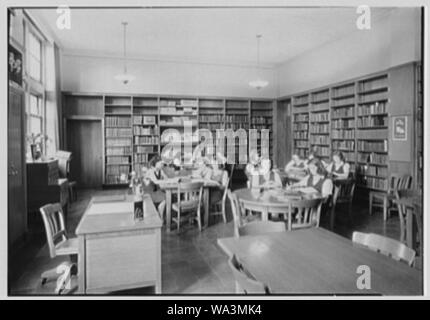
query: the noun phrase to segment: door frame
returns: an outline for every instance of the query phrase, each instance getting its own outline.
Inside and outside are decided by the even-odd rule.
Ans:
[[[100,116],[67,116],[63,117],[63,139],[62,144],[63,148],[67,150],[69,146],[68,147],[67,140],[68,136],[67,135],[67,125],[68,121],[89,121],[93,122],[96,121],[96,122],[100,121],[101,125],[102,143],[102,185],[104,185],[105,181],[105,134],[104,117]]]

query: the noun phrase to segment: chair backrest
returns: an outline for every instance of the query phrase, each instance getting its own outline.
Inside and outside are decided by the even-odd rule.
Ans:
[[[230,204],[233,217],[234,229],[234,235],[239,238],[239,229],[242,225],[242,221],[241,208],[238,200],[236,194],[235,194],[229,189],[227,189],[227,194],[230,201]]]
[[[72,155],[72,153],[67,151],[58,150],[56,153],[55,157],[57,158],[58,162],[59,169],[60,175],[63,178],[68,178],[70,171],[70,163]]]
[[[58,203],[53,204],[48,204],[40,208],[41,215],[44,223],[47,240],[48,245],[51,258],[54,258],[56,255],[56,247],[68,239],[65,224],[64,216],[61,205]]]
[[[350,178],[347,179],[335,180],[334,185],[333,201],[333,205],[336,205],[336,203],[347,202],[352,202],[354,194],[356,184],[354,179]]]
[[[286,231],[286,227],[284,222],[262,221],[254,221],[239,227],[238,230],[239,236],[256,235],[261,235],[269,233],[278,232],[282,232]]]
[[[266,294],[270,293],[269,288],[264,284],[256,280],[243,266],[237,258],[235,254],[229,259],[228,263],[233,273],[236,283],[241,291],[246,294]],[[239,293],[241,292],[236,292]]]
[[[397,200],[401,200],[402,198],[406,198],[415,197],[419,196],[419,192],[417,190],[409,189],[399,189],[395,191],[395,195]],[[406,206],[403,205],[399,203],[397,205],[399,213],[403,216],[407,215],[406,214]]]
[[[391,173],[390,178],[389,192],[394,192],[395,190],[404,189],[410,189],[412,185],[412,177],[409,175],[404,175],[392,174]]]
[[[290,210],[297,209],[297,213],[299,218],[297,223],[292,224],[292,228],[295,229],[304,228],[319,227],[320,220],[321,208],[322,204],[325,199],[318,198],[320,199],[313,199],[291,200],[290,203]]]
[[[178,184],[177,191],[177,197],[178,205],[181,206],[181,201],[189,201],[193,200],[196,201],[195,206],[197,209],[197,206],[200,207],[202,201],[203,187],[204,183],[202,182],[182,181],[180,179]]]
[[[415,251],[399,241],[379,235],[372,233],[368,233],[354,232],[352,238],[352,242],[366,247],[372,250],[380,253],[390,257],[397,261],[403,261],[407,262],[409,266],[412,266],[414,262],[416,253]]]

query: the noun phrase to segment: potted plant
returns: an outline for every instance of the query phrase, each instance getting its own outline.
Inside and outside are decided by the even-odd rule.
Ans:
[[[34,161],[40,158],[42,153],[42,145],[43,141],[47,141],[49,139],[48,136],[41,133],[37,134],[32,133],[32,134],[27,136],[27,143],[29,144],[31,153],[32,160]]]

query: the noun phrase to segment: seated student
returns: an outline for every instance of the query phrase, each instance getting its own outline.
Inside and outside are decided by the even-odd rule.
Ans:
[[[193,167],[195,167],[194,168],[191,173],[191,176],[195,178],[203,178],[207,175],[210,170],[210,169],[207,164],[208,162],[206,158],[202,157],[199,157],[195,159]]]
[[[158,208],[160,215],[162,215],[164,210],[165,204],[165,195],[164,191],[160,189],[159,184],[160,181],[168,178],[164,171],[163,172],[164,163],[159,155],[155,155],[149,162],[149,169],[147,169],[144,178],[145,185],[144,187],[144,191],[150,194],[151,198],[154,203]]]
[[[291,171],[301,171],[306,170],[306,167],[305,160],[300,159],[299,155],[295,153],[295,154],[292,155],[292,159],[285,167],[285,172],[287,173]]]
[[[247,182],[248,188],[254,185],[254,187],[259,185],[259,178],[261,167],[261,160],[256,150],[252,150],[249,155],[249,162],[246,166],[245,169],[245,173],[248,179],[248,184]]]
[[[335,151],[332,156],[333,160],[326,168],[327,172],[331,175],[336,179],[347,179],[349,175],[350,167],[349,163],[345,162],[345,159],[343,153],[339,151]]]
[[[262,187],[282,187],[282,182],[280,177],[278,173],[272,169],[272,162],[271,160],[266,158],[261,161],[261,166],[259,178],[259,186]]]
[[[300,181],[290,186],[289,189],[299,189],[305,187],[312,187],[324,197],[328,197],[332,194],[333,188],[333,184],[331,179],[326,178],[326,171],[324,168],[322,162],[315,158],[309,161],[308,168],[309,174]]]
[[[224,164],[222,160],[218,159],[218,161],[213,162],[210,169],[205,176],[205,178],[216,182],[219,184],[219,188],[211,189],[210,196],[210,203],[213,204],[219,202],[222,198],[224,190],[227,186],[228,176],[228,172],[224,168]]]

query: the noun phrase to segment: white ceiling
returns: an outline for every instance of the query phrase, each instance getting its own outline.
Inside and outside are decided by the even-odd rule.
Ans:
[[[71,30],[61,30],[56,27],[57,9],[30,9],[30,13],[50,31],[66,53],[87,54],[102,56],[122,56],[123,32],[121,22],[126,20],[129,24],[127,31],[127,48],[129,58],[220,63],[229,64],[256,65],[256,33],[264,35],[261,41],[261,64],[270,67],[281,63],[297,55],[357,31],[356,22],[358,15],[355,7],[347,8],[218,8],[195,9],[191,8],[163,9],[71,9]],[[371,8],[372,23],[388,17],[392,8]]]

